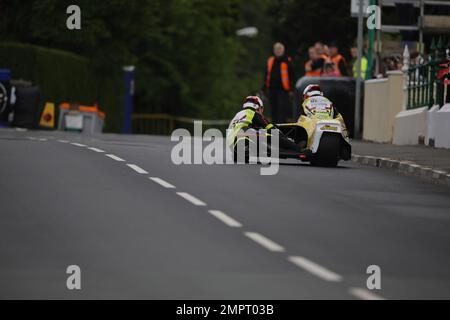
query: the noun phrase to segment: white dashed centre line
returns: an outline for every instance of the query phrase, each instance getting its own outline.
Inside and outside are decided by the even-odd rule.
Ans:
[[[44,138],[40,138],[39,141],[44,142],[46,142],[48,140]]]
[[[215,210],[210,210],[209,213],[230,227],[237,228],[243,227],[242,226],[242,224],[238,222],[221,211]]]
[[[72,145],[80,147],[86,147],[86,145],[78,143],[71,143]]]
[[[104,155],[116,161],[120,162],[124,162],[125,160],[116,156],[112,154],[108,154]]]
[[[177,192],[177,196],[178,195],[191,203],[196,206],[206,206],[206,203],[205,203],[197,198],[187,193],[183,192]]]
[[[297,266],[318,277],[326,281],[335,282],[343,281],[341,276],[303,257],[297,256],[292,256],[287,259]],[[264,236],[258,233],[252,232],[245,232],[244,235],[269,251],[276,252],[285,252],[285,248]],[[221,211],[217,210],[209,210],[208,212],[213,216],[228,226],[234,228],[241,228],[242,224]],[[349,293],[359,299],[368,300],[384,300],[383,298],[365,289],[359,288],[350,288]],[[206,203],[188,193],[182,192],[177,192],[177,194],[195,206],[207,206]],[[156,177],[150,177],[149,179],[167,189],[175,189],[175,186],[160,178]],[[148,172],[135,164],[128,164],[126,165],[139,174],[148,174]],[[106,154],[104,155],[118,162],[124,162],[125,160],[113,154]],[[92,147],[88,147],[89,150],[99,153],[103,153],[106,151]],[[80,147],[87,147],[86,145],[78,143],[71,143],[72,145]],[[58,142],[65,143],[70,143],[66,140],[58,140]],[[29,137],[30,140],[38,140],[36,137]],[[39,139],[42,141],[46,141],[46,139]]]
[[[349,293],[359,299],[364,300],[385,300],[384,298],[373,293],[366,289],[360,288],[351,288],[349,291]]]
[[[126,165],[135,171],[140,174],[148,174],[148,172],[140,167],[134,164],[128,164]]]
[[[297,256],[293,256],[288,258],[289,261],[293,263],[299,267],[316,276],[326,281],[333,282],[338,282],[342,281],[342,276],[339,275],[313,262],[303,257]]]
[[[155,177],[150,177],[151,180],[165,188],[170,189],[174,189],[177,188],[173,185],[169,183],[162,179]]]
[[[98,153],[103,153],[106,152],[102,150],[97,148],[91,147],[88,148],[88,149]]]
[[[252,232],[246,232],[245,235],[252,240],[270,251],[275,252],[284,252],[285,250],[283,247],[269,239],[260,234]]]

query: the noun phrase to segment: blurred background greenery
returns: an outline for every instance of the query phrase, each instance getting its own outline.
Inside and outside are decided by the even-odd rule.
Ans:
[[[264,68],[274,42],[280,41],[286,44],[288,53],[293,59],[297,77],[302,76],[307,48],[316,41],[336,41],[344,49],[343,53],[348,56],[347,48],[353,43],[356,31],[356,20],[350,17],[350,1],[306,0],[110,0],[106,1],[78,0],[0,0],[0,67],[6,67],[5,60],[13,71],[13,77],[31,80],[47,91],[43,95],[58,102],[63,99],[77,99],[60,87],[60,81],[67,81],[77,94],[80,103],[91,104],[98,102],[108,115],[107,131],[119,131],[121,112],[121,68],[125,65],[136,65],[136,113],[160,113],[209,119],[227,118],[233,114],[239,106],[244,96],[257,92],[262,87]],[[72,4],[80,5],[82,12],[82,31],[69,31],[66,27],[66,8]],[[255,38],[238,37],[235,30],[254,25],[260,32]],[[23,59],[28,53],[32,58]],[[67,52],[74,54],[70,59]],[[65,91],[68,96],[60,97]],[[61,79],[61,72],[67,76]]]

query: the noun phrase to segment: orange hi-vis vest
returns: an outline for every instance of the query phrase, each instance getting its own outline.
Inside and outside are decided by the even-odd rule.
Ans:
[[[341,61],[345,61],[344,57],[340,54],[339,54],[334,57],[332,57],[328,58],[328,62],[331,62],[334,66],[335,72],[336,72],[338,76],[343,76],[340,70],[339,65]]]
[[[305,72],[305,76],[312,77],[320,77],[321,73],[321,72],[320,68],[319,70],[313,70]],[[306,70],[308,63],[313,62],[310,60],[305,63],[305,68],[304,66],[305,70]]]
[[[289,91],[291,90],[291,86],[289,76],[289,67],[287,62],[283,61],[280,66],[281,74],[282,85],[284,90]],[[269,89],[270,85],[271,76],[271,72],[276,58],[275,57],[271,57],[268,59],[267,68],[266,88]],[[292,59],[288,58],[290,62],[290,60]]]

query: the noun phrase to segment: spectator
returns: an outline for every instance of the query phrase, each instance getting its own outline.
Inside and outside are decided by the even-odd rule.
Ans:
[[[394,71],[401,70],[402,66],[401,58],[402,57],[393,55],[385,59],[386,66],[386,70],[389,71]]]
[[[264,81],[264,91],[268,96],[271,107],[272,122],[277,123],[283,123],[287,121],[288,114],[291,110],[290,105],[290,97],[293,96],[293,83],[294,77],[291,62],[291,58],[286,55],[284,45],[280,43],[276,43],[273,48],[275,55],[269,58],[267,64]]]
[[[309,60],[305,63],[305,76],[314,77],[318,77],[321,75],[321,71],[323,63],[323,60],[322,63],[319,62],[320,58],[320,56],[317,51],[315,47],[310,47],[308,52],[309,56]]]
[[[358,48],[354,46],[351,48],[352,64],[352,74],[354,78],[358,78]],[[366,57],[363,52],[363,55],[361,61],[361,78],[365,81],[367,77],[368,61]]]
[[[326,61],[324,64],[323,69],[321,75],[323,77],[340,77],[341,75],[338,71],[334,64],[330,61]]]
[[[323,74],[325,63],[330,59],[329,56],[329,50],[327,46],[322,43],[323,42],[317,41],[312,48],[314,48],[316,52],[315,51],[315,55],[317,56],[317,58],[311,65],[312,70],[316,70],[320,71],[319,77],[320,76],[324,75]]]
[[[382,59],[382,63],[380,65],[380,74],[376,76],[378,77],[376,78],[381,78],[386,77],[388,71],[393,71],[402,70],[403,65],[402,62],[403,58],[401,56],[389,55],[391,56],[387,56]]]
[[[338,46],[334,43],[333,43],[329,45],[329,54],[330,54],[329,58],[326,62],[324,68],[324,72],[323,72],[325,76],[336,76],[340,77],[344,76],[348,76],[347,64],[345,59],[339,52]]]
[[[321,42],[319,41],[314,44],[314,48],[315,48],[318,55],[323,59],[328,58],[329,56],[329,48]]]

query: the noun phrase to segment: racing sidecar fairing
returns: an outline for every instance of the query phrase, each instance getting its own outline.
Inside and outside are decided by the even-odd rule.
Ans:
[[[302,155],[294,152],[289,152],[285,154],[280,153],[280,158],[298,158],[303,161],[310,161],[313,165],[324,166],[336,166],[340,160],[349,161],[351,158],[352,151],[345,125],[338,119],[323,119],[301,116],[297,123],[277,125],[282,133],[295,143],[310,150],[310,154],[306,158]]]

